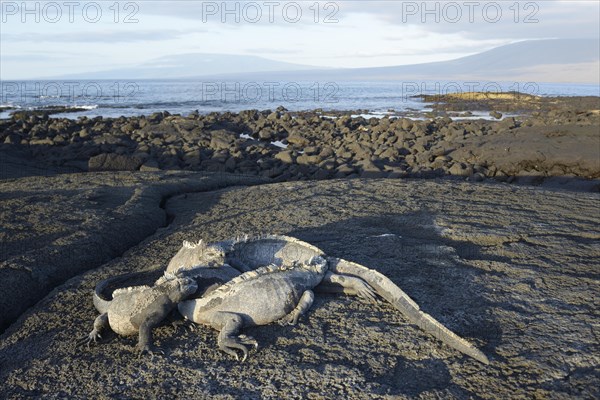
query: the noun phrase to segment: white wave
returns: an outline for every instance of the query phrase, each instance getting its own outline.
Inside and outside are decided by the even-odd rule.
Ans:
[[[78,108],[89,110],[97,109],[98,107],[98,105],[75,105],[71,107]]]
[[[376,235],[372,236],[368,236],[371,238],[378,238],[393,237],[397,237],[401,238],[401,236],[395,234],[387,233],[385,234]]]
[[[288,145],[280,141],[271,141],[270,144],[283,149],[287,149]],[[239,138],[250,140],[255,140],[253,137],[248,134],[240,134]]]
[[[283,149],[287,149],[288,145],[283,143],[284,142],[278,141],[272,141],[270,144]]]

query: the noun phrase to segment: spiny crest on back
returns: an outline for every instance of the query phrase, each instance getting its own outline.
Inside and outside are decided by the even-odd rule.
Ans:
[[[231,288],[236,286],[238,283],[260,278],[266,275],[293,270],[294,269],[302,269],[317,273],[323,273],[325,268],[327,267],[327,263],[324,258],[318,256],[314,257],[307,263],[293,262],[295,263],[281,265],[273,264],[258,268],[258,269],[246,272],[232,279],[209,294],[208,297],[221,294],[228,292]]]
[[[112,294],[112,297],[115,298],[115,297],[127,294],[131,294],[144,291],[152,288],[151,287],[146,285],[142,286],[138,286],[123,288],[115,289]]]
[[[176,271],[174,272],[165,271],[163,275],[155,282],[155,285],[160,285],[168,281],[171,281],[177,279]]]
[[[203,240],[201,239],[196,243],[195,243],[185,240],[183,242],[183,247],[186,248],[190,249],[194,249],[199,246],[203,245]]]
[[[182,246],[174,257],[170,261],[167,267],[167,271],[174,272],[185,270],[200,266],[212,267],[218,265],[224,264],[225,252],[220,246],[206,244],[202,239],[197,242],[191,242],[184,239]]]
[[[221,294],[229,291],[233,287],[237,285],[238,283],[251,280],[256,279],[269,274],[274,273],[290,270],[297,267],[296,265],[282,265],[270,264],[270,265],[258,268],[258,269],[246,272],[232,279],[219,287],[208,295],[208,297],[215,295]]]
[[[318,254],[323,254],[322,250],[311,244],[301,240],[294,237],[284,235],[276,234],[261,234],[252,236],[252,235],[245,234],[240,236],[236,237],[232,247],[238,244],[242,244],[255,242],[263,240],[268,240],[279,241],[291,244],[296,244],[300,246],[311,250]]]
[[[255,234],[253,235],[244,233],[236,236],[233,242],[232,247],[236,245],[241,244],[250,243],[262,240],[274,240],[291,241],[288,239],[293,239],[293,238],[281,235],[265,234]]]
[[[252,237],[248,234],[244,234],[241,234],[235,237],[233,244],[243,243],[249,241],[251,238]]]

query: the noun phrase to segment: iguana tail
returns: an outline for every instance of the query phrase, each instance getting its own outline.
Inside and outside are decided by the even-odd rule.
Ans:
[[[328,257],[329,270],[336,273],[359,277],[365,281],[381,296],[402,312],[407,317],[411,323],[415,324],[425,331],[446,344],[467,355],[485,364],[489,364],[488,358],[479,350],[467,341],[454,333],[445,327],[431,316],[421,311],[419,306],[403,291],[388,278],[377,271],[369,269],[359,264],[333,257]]]
[[[117,289],[142,285],[148,285],[152,286],[157,279],[163,274],[163,271],[158,269],[152,269],[148,270],[128,273],[105,279],[101,281],[96,285],[93,297],[93,304],[100,314],[107,312],[112,299],[112,294],[116,288]]]

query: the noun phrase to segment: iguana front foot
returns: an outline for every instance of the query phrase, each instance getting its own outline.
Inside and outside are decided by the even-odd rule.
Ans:
[[[95,329],[91,332],[89,333],[87,337],[82,340],[85,342],[87,342],[87,346],[88,350],[90,348],[90,344],[92,341],[96,344],[98,339],[102,339],[102,337],[99,332]]]
[[[77,339],[76,346],[81,346],[86,345],[88,349],[90,348],[90,344],[92,341],[97,344],[97,339],[102,339],[101,335],[95,330],[94,330],[85,336]]]
[[[296,325],[300,316],[304,315],[309,309],[312,305],[314,301],[314,294],[312,290],[306,290],[302,295],[297,305],[293,311],[279,320],[279,325]]]
[[[185,321],[181,320],[176,320],[171,322],[171,326],[173,327],[173,332],[175,335],[178,331],[178,329],[181,325],[182,326],[184,330],[188,327],[185,325]]]
[[[280,319],[277,323],[282,326],[292,326],[296,325],[301,314],[296,312],[293,312],[289,314]]]

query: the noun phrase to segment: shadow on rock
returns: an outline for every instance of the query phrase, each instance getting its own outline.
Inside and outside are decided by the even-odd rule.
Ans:
[[[398,214],[379,217],[353,218],[315,228],[295,230],[289,234],[318,246],[329,255],[357,262],[369,268],[376,269],[386,275],[415,300],[424,312],[428,313],[454,332],[472,342],[489,356],[500,341],[502,333],[500,326],[488,312],[493,306],[483,295],[485,290],[479,282],[484,279],[484,273],[461,261],[461,254],[468,253],[469,257],[486,257],[473,244],[455,241],[442,237],[434,222],[433,215],[426,213]],[[416,395],[422,391],[448,385],[438,380],[449,380],[450,376],[443,363],[433,358],[418,362],[402,357],[397,357],[396,366],[391,376],[389,372],[379,374],[373,370],[363,372],[382,384],[391,386],[392,394]],[[383,306],[380,320],[367,313],[357,319],[365,321],[367,329],[374,329],[393,320],[392,314],[397,313],[388,306]],[[448,347],[421,332],[417,326],[412,327],[422,335],[419,340],[427,340],[448,352]],[[360,359],[346,361],[361,369],[370,369],[369,364]],[[322,362],[328,358],[329,351],[323,348],[318,358]],[[428,374],[419,374],[424,370],[435,371]],[[390,379],[399,383],[390,385]],[[378,343],[372,342],[371,346],[376,347]],[[428,375],[437,377],[429,380]],[[353,298],[347,301],[360,301]],[[405,381],[413,382],[407,386]]]

